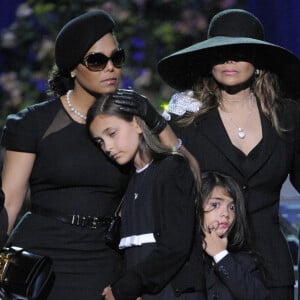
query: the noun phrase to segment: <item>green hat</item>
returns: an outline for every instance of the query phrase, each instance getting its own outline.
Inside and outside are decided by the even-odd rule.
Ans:
[[[207,39],[176,52],[160,60],[158,64],[158,71],[162,79],[173,88],[177,90],[186,90],[191,89],[199,77],[207,75],[211,71],[213,54],[219,49],[232,49],[233,55],[236,48],[249,48],[254,49],[255,56],[253,62],[256,68],[263,69],[269,69],[276,72],[279,76],[281,74],[293,76],[293,74],[289,74],[288,69],[300,72],[300,62],[296,55],[279,46],[265,41],[263,26],[259,20],[252,14],[244,10],[238,9],[229,9],[220,12],[214,16],[209,25]]]

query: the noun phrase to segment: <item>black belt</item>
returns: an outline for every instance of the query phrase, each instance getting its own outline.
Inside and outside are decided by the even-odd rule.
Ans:
[[[60,213],[60,212],[50,209],[41,207],[41,206],[34,204],[32,204],[31,208],[31,212],[37,214],[47,217],[53,218],[65,223],[77,226],[90,228],[94,229],[107,226],[110,224],[111,218],[109,217],[103,217],[85,216],[77,214],[69,215]]]

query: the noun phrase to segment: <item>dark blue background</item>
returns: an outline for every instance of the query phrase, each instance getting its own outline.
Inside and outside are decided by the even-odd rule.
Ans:
[[[249,0],[246,9],[254,13],[260,20],[264,26],[265,30],[266,40],[284,47],[295,53],[300,58],[300,4],[299,0]]]
[[[300,9],[299,0],[248,0],[245,8],[255,14],[261,21],[265,29],[266,40],[284,47],[287,48],[299,56],[300,56]],[[25,0],[0,0],[0,29],[8,27],[15,19],[16,7]]]
[[[7,27],[15,20],[16,10],[16,9],[18,5],[24,2],[24,0],[0,0],[0,29],[6,28]]]

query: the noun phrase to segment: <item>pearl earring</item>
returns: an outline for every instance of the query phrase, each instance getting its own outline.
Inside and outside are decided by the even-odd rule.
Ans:
[[[260,70],[258,69],[256,69],[254,73],[255,77],[258,77],[260,74]]]

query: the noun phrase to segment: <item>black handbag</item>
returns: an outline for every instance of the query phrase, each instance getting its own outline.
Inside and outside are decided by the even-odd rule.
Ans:
[[[120,212],[122,204],[123,204],[124,198],[122,198],[122,199],[115,211],[113,217],[112,215],[111,220],[108,227],[107,228],[104,238],[105,242],[107,245],[115,250],[120,251],[119,247],[121,230],[121,219]]]
[[[2,292],[9,297],[14,297],[20,299],[35,299],[39,296],[50,281],[53,275],[52,262],[50,258],[25,251],[24,249],[13,246],[9,248],[2,248],[0,251],[0,285]]]

